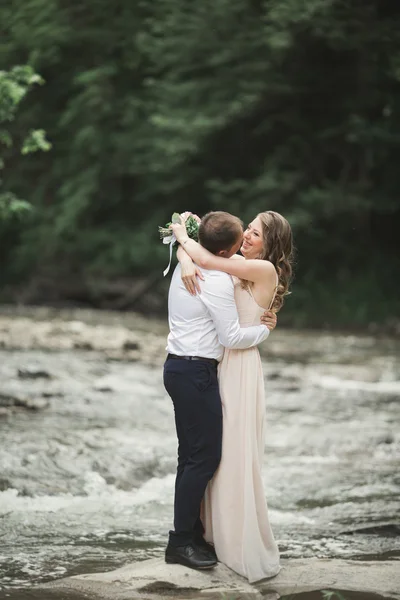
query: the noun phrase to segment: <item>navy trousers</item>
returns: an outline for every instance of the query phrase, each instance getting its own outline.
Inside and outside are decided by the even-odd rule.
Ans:
[[[186,545],[194,541],[198,535],[202,535],[204,531],[200,518],[200,507],[208,482],[213,476],[220,462],[222,442],[222,409],[217,376],[217,367],[209,362],[200,360],[190,361],[183,359],[167,359],[164,365],[164,385],[173,402],[178,443],[178,463],[175,487],[174,516],[174,531],[170,531],[169,543],[174,546]]]

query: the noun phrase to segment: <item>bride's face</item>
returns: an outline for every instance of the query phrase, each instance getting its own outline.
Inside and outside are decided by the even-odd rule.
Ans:
[[[243,241],[242,245],[240,249],[243,256],[248,259],[257,259],[262,255],[264,247],[263,238],[263,232],[262,223],[259,217],[256,217],[248,226],[244,232]]]

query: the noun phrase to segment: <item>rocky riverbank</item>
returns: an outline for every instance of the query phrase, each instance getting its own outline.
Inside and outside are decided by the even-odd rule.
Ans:
[[[136,313],[126,313],[80,309],[57,309],[49,307],[28,307],[0,306],[0,348],[12,350],[40,349],[45,350],[100,351],[109,360],[118,360],[139,361],[145,364],[161,365],[165,358],[165,350],[168,327],[166,320],[150,319]],[[376,354],[377,339],[373,334],[364,336],[342,333],[280,329],[278,325],[272,337],[261,345],[260,352],[265,358],[307,362],[323,357],[333,363],[349,364],[349,368],[356,367]],[[379,338],[380,351],[396,355],[400,350],[400,338]],[[376,373],[372,372],[369,377],[364,371],[363,376],[369,379],[376,377]]]
[[[9,350],[39,349],[53,351],[62,350],[83,351],[98,351],[103,353],[107,360],[117,360],[140,361],[144,363],[161,364],[164,357],[167,326],[165,322],[154,320],[148,320],[136,314],[125,315],[81,310],[56,310],[36,307],[20,310],[4,307],[0,311],[0,347]]]
[[[316,559],[283,561],[283,568],[277,577],[252,585],[220,563],[212,572],[196,571],[177,565],[168,565],[161,559],[154,559],[134,564],[130,564],[111,572],[82,575],[56,581],[42,587],[53,592],[74,592],[85,597],[102,600],[157,600],[168,598],[184,600],[203,598],[209,600],[233,599],[238,600],[277,600],[287,595],[294,600],[299,596],[305,598],[304,594],[322,590],[340,591],[344,594],[358,591],[363,600],[371,598],[400,600],[400,570],[395,562],[363,562],[336,560],[320,560]]]
[[[136,313],[123,313],[78,309],[55,309],[47,307],[26,307],[0,306],[0,348],[7,350],[27,350],[89,352],[100,352],[106,361],[120,361],[137,362],[154,367],[161,367],[165,359],[165,350],[168,327],[165,320],[148,319]],[[350,363],[347,375],[351,379],[362,379],[364,388],[376,380],[376,372],[367,369],[364,361],[374,355],[376,340],[373,336],[359,336],[289,330],[282,330],[278,327],[270,340],[260,346],[261,355],[266,359],[308,363],[319,358],[321,354],[332,357],[330,368],[325,368],[324,378],[326,387],[330,385],[329,377],[336,374],[334,363],[340,363],[340,371],[343,375],[343,363]],[[46,408],[49,403],[47,397],[33,398],[0,390],[0,416],[19,409],[39,410]],[[51,375],[28,365],[18,372],[18,377],[35,379],[43,377],[51,379]],[[388,338],[379,343],[390,352],[400,351],[400,340]],[[274,375],[282,380],[282,387],[289,389],[297,384],[290,375],[286,378],[278,372]],[[397,394],[398,384],[392,384],[392,376],[384,385],[389,393]]]

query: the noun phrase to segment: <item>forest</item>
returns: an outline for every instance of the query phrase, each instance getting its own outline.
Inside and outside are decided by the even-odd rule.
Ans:
[[[282,325],[400,332],[400,3],[395,0],[208,0],[191,4],[184,0],[90,1],[26,0],[0,4],[0,169],[0,301],[4,303],[57,303],[165,314],[168,279],[161,276],[168,261],[168,249],[159,241],[157,227],[169,221],[172,213],[188,210],[201,215],[211,210],[225,210],[239,216],[245,223],[263,210],[282,212],[292,225],[296,247],[295,279],[279,320]]]

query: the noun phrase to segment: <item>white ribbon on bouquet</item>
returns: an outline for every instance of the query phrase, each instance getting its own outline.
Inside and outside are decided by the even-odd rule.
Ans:
[[[169,263],[167,267],[163,272],[163,276],[165,277],[168,273],[170,269],[172,258],[172,252],[173,246],[177,240],[174,233],[171,234],[173,235],[163,238],[163,244],[170,244]]]

